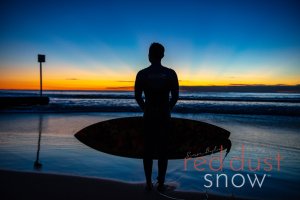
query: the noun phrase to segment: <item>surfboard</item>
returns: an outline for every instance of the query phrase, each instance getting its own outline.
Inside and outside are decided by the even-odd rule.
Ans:
[[[84,144],[92,148],[102,152],[114,155],[132,158],[142,158],[144,150],[143,131],[143,117],[126,117],[124,118],[118,118],[96,123],[84,128],[75,134],[75,137]],[[231,147],[231,141],[229,140],[230,132],[220,127],[204,122],[194,120],[179,118],[171,118],[171,123],[170,136],[168,148],[168,155],[169,159],[182,159],[188,157],[199,157],[211,154],[225,150],[228,153]]]

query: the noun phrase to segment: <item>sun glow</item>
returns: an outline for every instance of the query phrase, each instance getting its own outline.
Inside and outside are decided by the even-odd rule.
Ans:
[[[78,66],[64,65],[64,67],[58,66],[59,65],[48,67],[50,66],[45,65],[43,73],[43,89],[48,90],[133,90],[136,73],[134,70],[127,70],[126,68],[115,71],[108,68],[102,67],[93,70],[80,68]],[[270,85],[282,84],[291,85],[299,84],[299,80],[297,76],[282,76],[281,79],[276,78],[276,74],[256,73],[237,74],[231,73],[225,73],[221,74],[213,70],[183,71],[179,70],[177,71],[180,86],[210,86],[247,85],[259,84]],[[28,66],[24,66],[17,69],[12,67],[1,67],[1,74],[6,74],[0,78],[0,89],[21,89],[34,90],[39,89],[39,70]]]

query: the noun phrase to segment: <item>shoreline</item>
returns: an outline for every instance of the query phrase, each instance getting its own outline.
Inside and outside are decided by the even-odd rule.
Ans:
[[[74,199],[72,200],[81,199],[170,199],[158,193],[155,189],[150,192],[144,191],[144,183],[128,183],[112,180],[96,178],[68,175],[33,172],[25,172],[4,170],[0,169],[0,181],[1,189],[0,189],[3,199],[7,200],[22,199],[29,199],[33,200],[38,199]],[[173,191],[171,195],[177,199],[206,199],[206,194],[195,192]],[[231,196],[223,196],[212,194],[208,194],[208,199],[242,199],[242,198]]]

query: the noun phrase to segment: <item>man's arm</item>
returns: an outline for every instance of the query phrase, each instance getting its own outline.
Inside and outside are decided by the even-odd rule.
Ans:
[[[177,75],[175,71],[172,71],[172,76],[171,91],[170,107],[170,111],[171,110],[173,109],[175,105],[178,100],[179,94],[179,85]]]
[[[145,107],[145,103],[142,97],[143,87],[143,83],[141,82],[143,82],[140,72],[139,72],[136,77],[135,84],[135,98],[138,104],[143,111],[144,111]]]

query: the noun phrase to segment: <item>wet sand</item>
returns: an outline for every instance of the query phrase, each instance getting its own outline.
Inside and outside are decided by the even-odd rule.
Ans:
[[[44,113],[40,114],[32,113],[0,114],[0,169],[32,172],[33,176],[1,173],[0,182],[0,199],[39,199],[65,197],[79,199],[111,199],[115,198],[122,199],[167,199],[155,194],[144,194],[144,187],[141,183],[145,180],[144,175],[142,160],[110,155],[93,149],[78,141],[74,136],[78,131],[92,124],[105,120],[121,117],[137,116],[133,113]],[[203,177],[205,173],[210,173],[215,177],[216,173],[212,172],[206,164],[204,174],[196,170],[191,159],[185,172],[183,160],[171,160],[168,167],[167,182],[178,183],[178,190],[185,191],[182,199],[205,199],[202,193],[209,192],[209,200],[215,195],[242,197],[257,199],[296,199],[299,195],[299,130],[299,118],[270,116],[228,115],[203,114],[195,115],[186,114],[174,116],[190,119],[194,119],[217,125],[231,132],[230,139],[233,145],[230,153],[224,162],[224,169],[229,178],[229,188],[222,182],[218,188],[214,180],[212,187],[208,189],[204,188],[205,181]],[[283,158],[281,167],[281,171],[275,170],[268,172],[262,190],[259,186],[252,188],[247,181],[243,188],[234,188],[230,181],[235,172],[230,169],[230,159],[241,155],[242,144],[245,146],[245,158],[255,160],[268,156],[275,156],[279,151]],[[74,178],[54,178],[44,177],[45,173],[58,174],[65,174],[84,177],[94,177],[92,181],[82,178],[74,184]],[[41,134],[39,161],[43,164],[43,168],[36,175],[32,165],[36,159],[39,148],[38,141]],[[98,179],[114,179],[117,183],[110,186],[104,185]],[[253,177],[254,173],[245,168],[241,173],[245,177],[249,174]],[[157,166],[155,163],[153,171],[153,178],[157,177]],[[260,178],[265,174],[263,171],[256,173]],[[191,195],[188,191],[196,192],[194,196],[186,198]],[[129,186],[123,193],[121,188]]]
[[[40,173],[8,171],[0,170],[1,199],[7,200],[24,199],[28,199],[32,200],[39,199],[47,200],[60,199],[70,199],[74,200],[85,199],[87,200],[92,199],[166,199],[171,199],[161,195],[155,190],[148,192],[144,190],[144,184],[133,184],[109,180],[83,177]],[[206,199],[206,195],[201,193],[183,192],[178,191],[172,192],[171,196],[177,199]],[[238,199],[233,197],[225,197],[208,194],[209,199]]]

